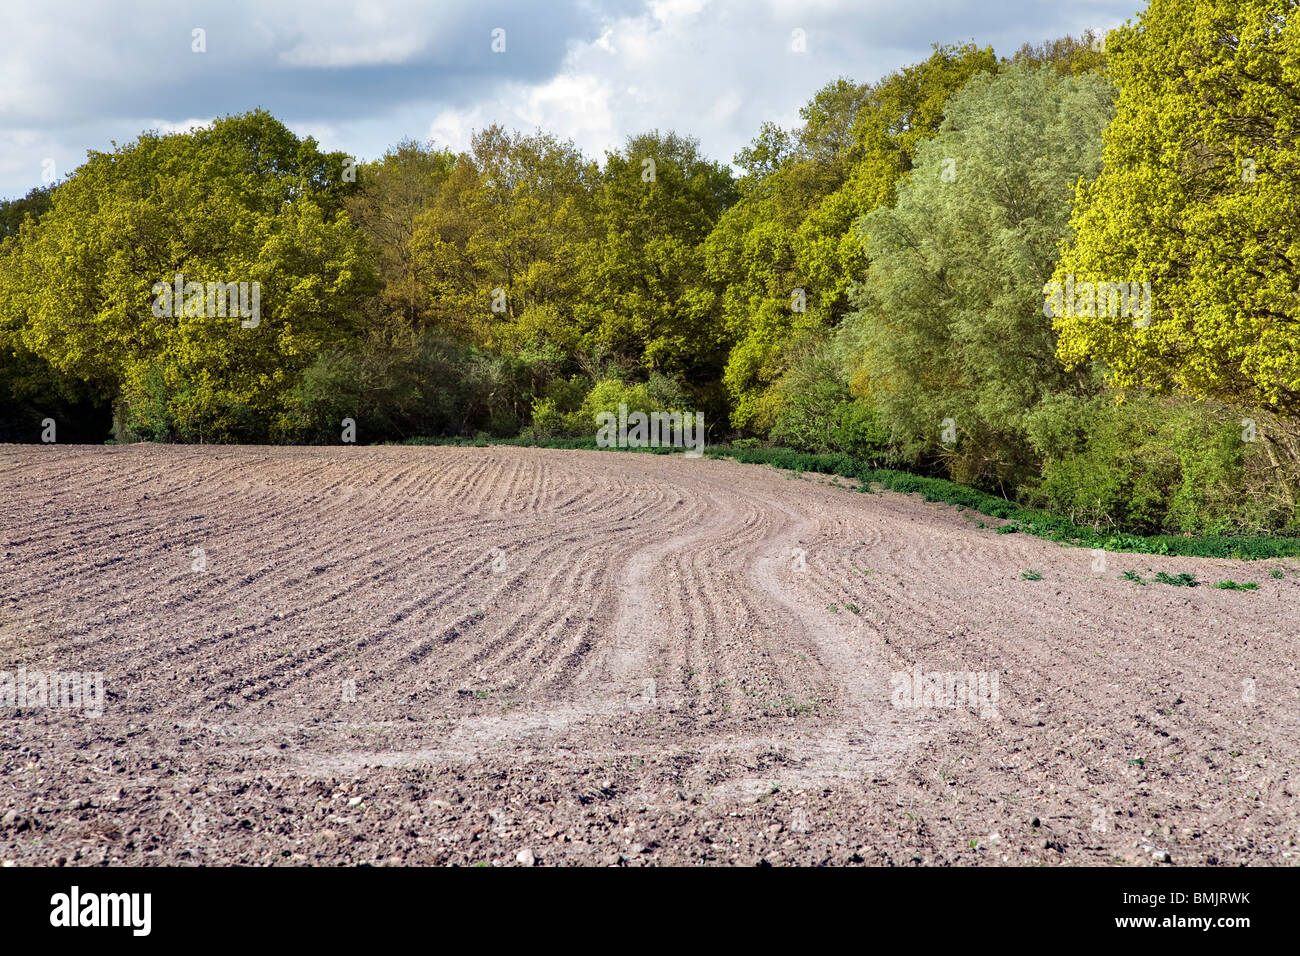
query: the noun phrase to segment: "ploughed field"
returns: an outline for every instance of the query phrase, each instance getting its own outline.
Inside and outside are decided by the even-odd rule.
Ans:
[[[698,864],[1297,864],[1300,838],[1300,565],[1094,553],[994,530],[995,520],[894,493],[867,494],[771,468],[689,457],[510,448],[352,447],[179,447],[0,446],[0,667],[16,696],[16,674],[82,674],[87,692],[79,707],[6,703],[0,677],[0,862],[19,864]],[[1138,585],[1121,574],[1192,573],[1201,586]],[[1260,583],[1253,593],[1212,588],[1227,578]],[[102,675],[102,707],[93,706],[90,675]]]

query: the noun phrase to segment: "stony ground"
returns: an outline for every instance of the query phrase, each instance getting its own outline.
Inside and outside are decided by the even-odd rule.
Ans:
[[[1094,554],[996,530],[992,519],[893,493],[868,494],[761,466],[667,456],[516,448],[0,447],[0,672],[103,674],[104,710],[0,706],[0,860],[7,864],[980,864],[1294,864],[1300,860],[1297,760],[1300,755],[1300,565]],[[917,675],[976,674],[977,698],[910,696]],[[1199,587],[1132,583],[1122,572],[1194,574]],[[1213,588],[1222,579],[1259,582],[1254,593]]]

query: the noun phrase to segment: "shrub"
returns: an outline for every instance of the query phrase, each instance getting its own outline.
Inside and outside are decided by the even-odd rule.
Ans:
[[[554,398],[536,398],[533,403],[531,417],[531,431],[537,438],[544,439],[565,436],[568,416],[560,411]]]
[[[1100,529],[1119,527],[1145,533],[1172,532],[1210,534],[1256,531],[1285,524],[1286,516],[1241,495],[1246,473],[1248,444],[1241,439],[1240,416],[1225,408],[1179,400],[1140,395],[1118,402],[1114,393],[1088,399],[1059,394],[1042,402],[1026,419],[1030,440],[1042,460],[1042,477],[1024,488],[1028,502],[1067,516],[1073,522]]]
[[[651,394],[649,388],[645,383],[631,384],[616,378],[605,378],[598,382],[585,397],[576,416],[574,435],[579,436],[589,434],[594,435],[597,429],[596,416],[601,413],[611,413],[618,416],[620,405],[626,405],[628,412],[638,411],[647,413],[663,409]]]
[[[849,454],[877,465],[884,464],[889,458],[889,435],[879,424],[874,410],[864,401],[852,398],[847,387],[835,379],[807,380],[798,390],[782,394],[783,402],[768,436],[773,443],[796,450],[818,454],[835,453]]]
[[[338,443],[343,417],[356,421],[358,440],[365,443],[425,436],[466,435],[482,428],[495,435],[516,433],[519,421],[510,406],[496,397],[504,391],[502,365],[471,347],[429,331],[408,348],[394,348],[373,344],[364,351],[333,351],[321,354],[305,371],[293,393],[292,407],[283,427],[286,435],[311,442]]]

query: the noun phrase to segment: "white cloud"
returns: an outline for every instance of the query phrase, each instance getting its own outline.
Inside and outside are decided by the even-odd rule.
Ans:
[[[462,110],[450,109],[441,111],[430,124],[427,135],[439,144],[458,150],[467,149],[474,131],[496,122],[528,133],[539,127],[573,141],[587,153],[599,156],[602,150],[617,140],[620,128],[610,107],[611,91],[603,80],[591,74],[564,74],[544,84],[533,86],[511,85],[501,91],[493,102]]]
[[[629,136],[653,128],[695,134],[715,158],[726,161],[753,136],[764,119],[792,120],[817,87],[835,77],[834,66],[825,62],[797,63],[793,77],[789,66],[773,63],[772,53],[788,45],[789,27],[773,21],[769,8],[703,0],[653,0],[642,14],[608,20],[595,40],[572,44],[558,76],[537,86],[504,85],[468,108],[441,110],[428,128],[430,137],[454,148],[462,148],[472,130],[492,122],[526,130],[540,126],[571,139],[593,156],[621,146]]]
[[[61,172],[78,164],[87,151],[133,140],[143,128],[185,129],[196,115],[207,118],[264,107],[300,134],[312,132],[324,146],[371,159],[404,138],[425,134],[453,148],[467,147],[472,131],[495,122],[522,130],[544,127],[596,156],[653,127],[695,135],[712,158],[727,161],[769,120],[790,126],[816,89],[842,75],[866,82],[928,55],[932,42],[991,44],[1001,53],[1091,26],[1110,27],[1130,15],[1140,0],[829,0],[555,0],[529,5],[507,0],[319,0],[309,6],[290,0],[200,0],[183,7],[169,0],[138,0],[128,8],[50,0],[44,4],[17,4],[5,12],[6,57],[0,58],[0,196],[20,195],[40,182],[41,161],[53,156]],[[491,55],[488,30],[499,23],[509,30],[509,53]],[[192,54],[190,31],[198,25],[207,31],[207,53]],[[790,51],[791,29],[807,31],[808,53]]]
[[[651,0],[635,15],[607,18],[595,38],[572,44],[556,78],[534,85],[503,84],[479,97],[470,107],[441,109],[427,130],[434,140],[461,149],[473,130],[493,122],[522,130],[540,126],[572,139],[593,156],[622,145],[628,136],[654,128],[696,135],[710,156],[728,162],[768,119],[791,127],[798,122],[798,110],[822,86],[842,75],[868,82],[928,55],[930,42],[992,44],[1000,53],[1011,54],[1023,41],[1035,42],[1093,26],[1113,26],[1121,18],[1092,4],[1036,5],[1032,21],[1023,15],[1025,4],[992,2],[981,10],[946,0],[840,2],[836,0]],[[807,53],[796,53],[790,48],[793,29],[806,31]]]

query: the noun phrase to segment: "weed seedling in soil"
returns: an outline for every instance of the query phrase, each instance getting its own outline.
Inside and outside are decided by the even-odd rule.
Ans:
[[[1248,582],[1240,583],[1230,580],[1225,580],[1217,583],[1214,587],[1221,589],[1247,591],[1257,590],[1259,586],[1257,582]]]
[[[1126,580],[1134,582],[1144,586],[1147,582],[1137,572],[1130,570],[1123,572],[1122,577]]]
[[[1033,570],[1023,571],[1020,577],[1024,580],[1029,581],[1037,581],[1042,579],[1042,574]]]
[[[1161,571],[1156,574],[1155,579],[1157,582],[1180,587],[1196,587],[1198,583],[1194,576],[1185,572],[1175,576],[1171,576],[1165,572]]]

